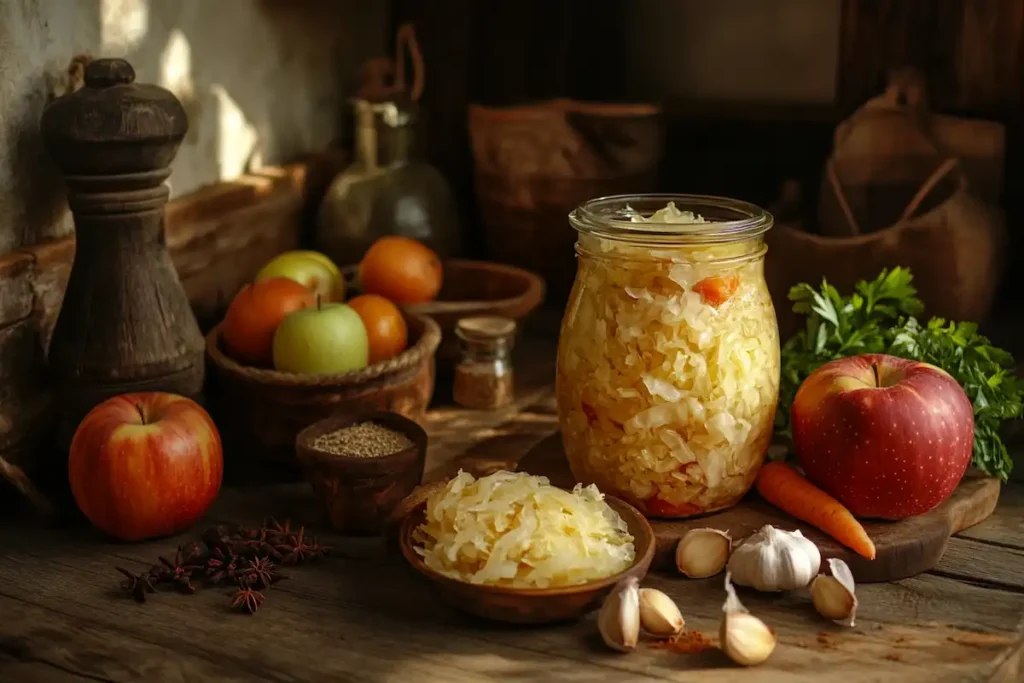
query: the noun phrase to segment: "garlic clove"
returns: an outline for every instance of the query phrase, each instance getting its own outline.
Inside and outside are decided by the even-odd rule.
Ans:
[[[827,561],[832,575],[820,575],[815,578],[810,587],[811,596],[815,609],[824,617],[851,627],[855,625],[855,615],[858,604],[853,576],[847,564],[839,559],[831,558]]]
[[[732,548],[732,541],[728,532],[710,528],[702,528],[689,530],[680,540],[677,546],[675,557],[677,569],[685,576],[695,579],[706,578],[716,575],[725,568]]]
[[[776,640],[774,635],[764,622],[749,613],[739,600],[732,585],[730,575],[727,571],[725,580],[726,600],[723,606],[723,615],[719,631],[720,647],[731,660],[743,666],[753,666],[766,661],[775,649]]]
[[[658,637],[670,637],[678,634],[683,630],[685,622],[677,605],[669,596],[659,590],[648,588],[641,588],[639,594],[639,617],[642,628],[649,633]]]
[[[726,614],[721,623],[719,636],[722,650],[734,662],[743,666],[752,666],[760,664],[767,660],[774,650],[777,641],[769,628],[758,618],[746,613]]]
[[[602,637],[607,646],[619,652],[627,652],[633,650],[638,643],[640,630],[640,610],[639,585],[636,578],[630,577],[620,582],[607,597],[598,616],[598,627]]]

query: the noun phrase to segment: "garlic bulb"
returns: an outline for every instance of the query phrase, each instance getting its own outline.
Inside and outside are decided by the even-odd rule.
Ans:
[[[702,528],[689,530],[680,540],[677,546],[675,558],[677,569],[685,576],[696,579],[714,576],[725,568],[732,546],[732,542],[728,532],[710,528]]]
[[[812,600],[816,610],[824,617],[851,627],[855,625],[855,615],[858,604],[853,576],[847,564],[839,559],[832,558],[828,560],[831,575],[818,575],[810,585]]]
[[[678,607],[670,597],[659,590],[648,588],[641,588],[639,595],[639,612],[640,622],[643,629],[652,635],[659,637],[670,637],[682,632],[685,622]]]
[[[818,572],[821,563],[820,552],[814,544],[803,536],[799,530],[790,532],[766,525],[748,538],[732,552],[727,567],[736,584],[751,587],[761,591],[775,592],[805,587]]]
[[[719,631],[720,647],[727,656],[738,664],[745,666],[757,665],[768,659],[777,644],[774,635],[764,622],[749,613],[739,600],[732,585],[729,571],[725,579],[726,600],[723,606],[723,615]]]
[[[630,577],[620,582],[607,597],[598,616],[598,627],[605,644],[618,652],[628,652],[635,648],[639,639],[640,618],[639,586],[636,578]]]

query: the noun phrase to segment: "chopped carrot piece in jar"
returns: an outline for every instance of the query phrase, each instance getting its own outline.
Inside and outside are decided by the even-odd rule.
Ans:
[[[734,295],[738,288],[740,279],[736,274],[728,276],[714,276],[702,279],[693,286],[693,291],[701,295],[704,302],[716,308],[725,302]]]

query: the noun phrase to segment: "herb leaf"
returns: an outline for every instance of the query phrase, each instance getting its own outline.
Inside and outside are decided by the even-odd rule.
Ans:
[[[779,409],[776,418],[776,431],[782,436],[791,438],[790,409],[797,390],[806,377],[826,362],[844,357],[868,353],[882,353],[930,363],[947,371],[961,384],[974,406],[975,428],[973,464],[988,474],[1007,480],[1013,463],[997,431],[1004,420],[1019,418],[1023,411],[1024,384],[1016,377],[1012,356],[978,333],[977,324],[933,318],[923,325],[914,317],[924,311],[907,268],[882,271],[875,280],[857,282],[854,294],[844,298],[824,279],[818,291],[806,283],[791,288],[789,295],[794,311],[807,316],[805,328],[783,344]]]

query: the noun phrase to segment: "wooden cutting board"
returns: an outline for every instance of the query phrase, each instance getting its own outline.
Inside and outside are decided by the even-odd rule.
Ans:
[[[876,546],[877,556],[873,561],[862,558],[809,525],[793,518],[763,501],[753,492],[730,510],[688,520],[650,520],[658,541],[654,567],[665,568],[674,566],[674,550],[681,536],[693,528],[709,527],[729,531],[734,541],[742,539],[766,524],[788,530],[798,529],[819,547],[823,558],[840,558],[849,565],[857,581],[866,583],[890,581],[912,576],[934,568],[942,556],[951,535],[979,523],[991,515],[998,501],[1001,482],[991,477],[972,476],[964,479],[950,498],[932,512],[897,522],[865,522],[864,527]],[[565,457],[559,433],[555,433],[537,444],[518,462],[518,470],[548,477],[554,485],[572,488],[575,482]]]

